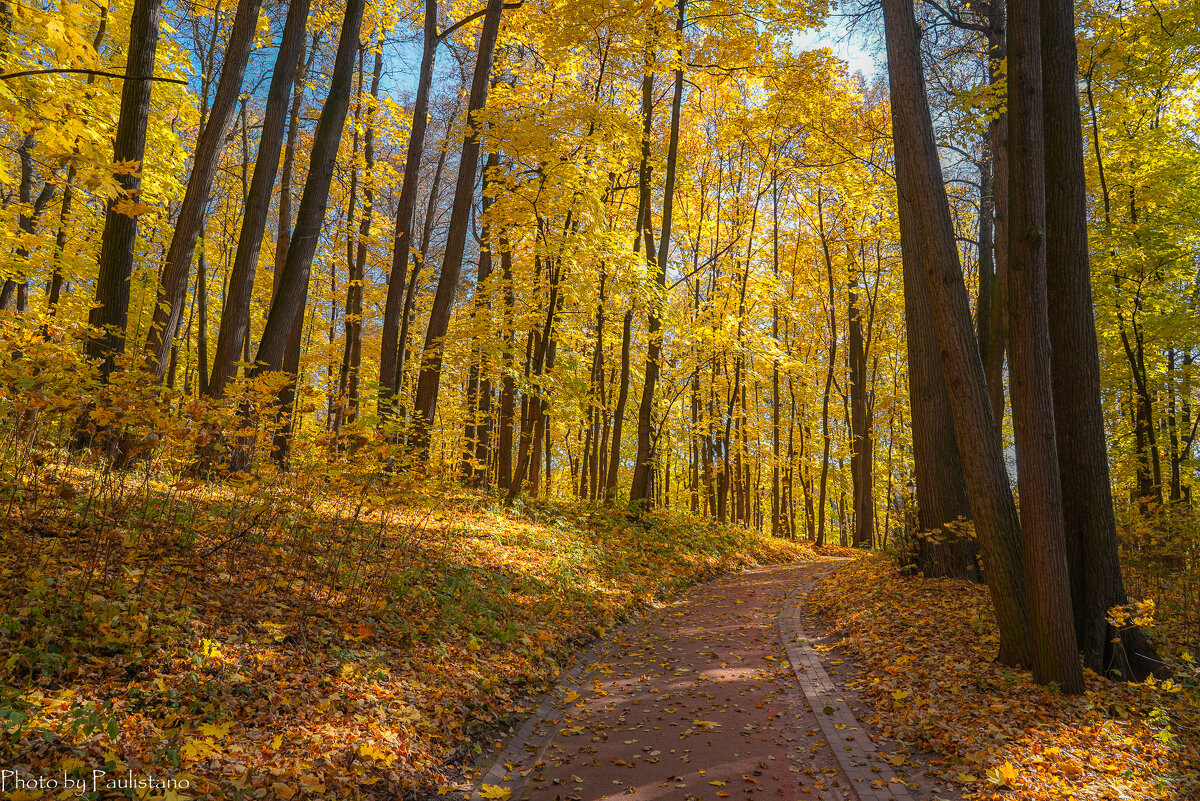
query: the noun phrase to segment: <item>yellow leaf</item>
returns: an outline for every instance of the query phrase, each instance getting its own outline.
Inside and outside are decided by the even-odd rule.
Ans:
[[[511,789],[501,787],[496,785],[484,784],[480,791],[480,796],[491,801],[510,801],[512,794]]]
[[[997,787],[1012,786],[1013,782],[1018,778],[1019,772],[1011,763],[1006,761],[1004,764],[987,770],[985,775],[989,783]]]
[[[208,740],[198,738],[194,738],[184,745],[180,751],[180,755],[190,760],[197,760],[204,759],[213,754],[221,753],[220,749]]]
[[[231,723],[219,724],[221,725],[211,724],[204,724],[199,727],[199,731],[207,737],[222,738],[227,735],[231,727]]]

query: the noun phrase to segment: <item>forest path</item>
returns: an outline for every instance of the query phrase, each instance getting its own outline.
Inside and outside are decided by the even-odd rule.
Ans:
[[[479,783],[474,798],[503,797],[503,787],[524,801],[679,801],[844,799],[908,801],[911,797],[861,729],[798,625],[796,601],[808,585],[840,560],[827,559],[803,564],[754,568],[696,587],[679,601],[649,613],[590,650],[521,729]]]

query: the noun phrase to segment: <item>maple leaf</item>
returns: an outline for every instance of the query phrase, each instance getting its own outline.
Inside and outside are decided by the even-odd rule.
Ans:
[[[188,741],[180,750],[181,756],[193,761],[202,760],[212,755],[221,753],[219,749],[211,742],[207,740],[199,738],[195,738]]]
[[[484,784],[479,793],[482,798],[489,799],[489,801],[509,801],[512,796],[512,789],[501,787],[497,785],[488,784]]]
[[[990,769],[985,772],[988,782],[997,787],[1011,787],[1019,775],[1018,770],[1009,762],[1007,761],[1003,764]]]

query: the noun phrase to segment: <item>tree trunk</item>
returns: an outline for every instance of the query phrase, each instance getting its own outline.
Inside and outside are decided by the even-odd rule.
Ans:
[[[255,359],[254,374],[280,370],[290,333],[304,306],[313,257],[324,221],[334,163],[348,110],[365,0],[348,0],[342,25],[329,92],[313,136],[310,168],[297,213],[297,220],[276,295],[269,314]]]
[[[1005,4],[998,0],[989,4],[988,40],[989,50],[988,68],[990,85],[1002,95],[996,119],[990,121],[988,132],[993,219],[990,229],[994,250],[994,266],[993,295],[989,310],[987,344],[984,366],[993,418],[998,433],[1003,430],[1005,399],[1003,368],[1008,344],[1008,281],[1007,276],[1008,254],[1008,116],[1002,90],[1007,76],[1005,65],[1007,54],[1005,27]]]
[[[85,352],[90,359],[100,359],[100,377],[106,381],[115,366],[115,356],[124,353],[132,267],[137,235],[137,217],[126,215],[116,210],[117,198],[107,204],[101,244],[94,308],[89,313],[89,325],[104,331],[86,341]],[[141,188],[141,178],[153,82],[148,77],[153,75],[160,22],[161,0],[135,0],[131,16],[128,51],[125,75],[146,78],[141,80],[130,79],[123,82],[119,117],[114,140],[113,162],[136,162],[138,171],[116,176],[123,198],[136,201]]]
[[[962,461],[972,512],[987,568],[987,579],[1000,632],[1000,659],[1007,664],[1029,664],[1021,553],[1020,524],[1010,491],[998,433],[992,415],[965,288],[926,95],[918,41],[918,29],[911,0],[884,0],[885,34],[888,57],[898,191],[911,202],[918,221],[918,238],[959,448],[972,456]]]
[[[1087,200],[1077,78],[1074,8],[1069,0],[1042,0],[1041,9],[1044,109],[1046,216],[1046,258],[1049,316],[1049,328],[1058,465],[1061,486],[1076,635],[1085,666],[1103,675],[1139,681],[1156,671],[1161,663],[1139,628],[1132,627],[1117,631],[1106,622],[1109,608],[1128,604],[1121,575],[1106,448],[1096,330],[1094,323],[1087,236]]]
[[[383,319],[379,377],[380,419],[386,421],[395,411],[401,378],[400,373],[405,343],[400,343],[401,316],[410,304],[406,300],[405,286],[413,243],[413,216],[419,185],[419,172],[427,126],[429,96],[433,80],[436,52],[439,40],[437,30],[438,0],[425,0],[423,47],[404,171],[395,222],[393,252]],[[407,294],[411,297],[416,280],[415,272]],[[439,179],[442,161],[439,161]]]
[[[666,271],[670,246],[679,134],[684,78],[682,45],[686,0],[679,0],[676,34],[679,39],[679,65],[676,69],[665,177],[664,195],[655,279],[658,295],[650,303],[647,334],[647,355],[641,401],[639,406],[637,452],[630,492],[630,503],[645,506],[651,500],[649,490],[650,476],[654,461],[653,422],[654,396],[659,375],[662,346],[662,307],[666,302]],[[644,97],[643,104],[649,119],[650,101]],[[647,237],[647,261],[654,259]],[[649,213],[647,209],[645,225],[649,237]],[[649,147],[648,140],[643,147]]]
[[[215,399],[221,397],[227,384],[236,376],[237,364],[249,326],[250,306],[255,274],[275,182],[287,116],[287,103],[303,47],[310,0],[293,0],[289,8],[268,92],[262,134],[248,193],[246,207],[231,271],[225,304],[222,311],[208,394]]]
[[[427,458],[440,381],[445,336],[449,326],[454,299],[458,286],[474,194],[474,187],[478,166],[480,141],[474,117],[486,104],[490,74],[504,0],[488,0],[481,30],[468,106],[468,131],[461,150],[458,177],[440,275],[431,310],[422,356],[413,410],[412,431],[409,444],[419,462]]]
[[[497,455],[497,483],[500,488],[507,491],[511,485],[512,475],[512,455],[513,421],[515,410],[515,366],[514,299],[511,255],[505,238],[501,237],[499,241],[501,250],[501,266],[504,291],[504,329],[507,340],[503,355],[504,365],[499,407]]]
[[[363,190],[364,202],[359,223],[357,239],[349,266],[344,323],[346,338],[339,378],[339,412],[337,427],[354,422],[358,417],[359,375],[361,365],[363,296],[367,250],[374,203],[374,139],[376,102],[372,102],[365,124],[363,152],[364,166]],[[370,91],[373,101],[377,101],[383,64],[382,42],[378,42],[375,50]],[[361,96],[361,76],[362,64],[360,56],[360,72],[359,91]],[[356,111],[356,121],[361,112]]]
[[[854,530],[852,539],[854,547],[871,547],[874,539],[873,466],[873,450],[867,394],[868,370],[862,311],[856,281],[851,279],[848,303],[850,396],[852,439],[852,490],[854,513]]]
[[[618,481],[621,451],[621,437],[630,379],[630,360],[634,306],[631,304],[624,317],[622,331],[621,367],[618,388],[617,402],[614,409],[607,474],[604,485],[605,502],[612,503],[616,500],[616,488]]]
[[[911,203],[900,195],[898,206],[903,269],[909,397],[918,518],[917,566],[926,577],[952,577],[979,581],[977,547],[972,540],[961,535],[953,524],[960,519],[970,519],[970,508],[936,336],[932,320],[933,311],[925,283],[917,232],[918,223]]]
[[[1056,683],[1068,694],[1082,693],[1084,686],[1074,631],[1057,451],[1050,360],[1049,318],[1046,277],[1046,214],[1040,23],[1040,0],[1009,0],[1009,248],[1010,387],[1017,457],[1022,545],[1033,679],[1043,684]]]
[[[199,135],[195,150],[192,169],[160,279],[151,323],[144,349],[151,375],[156,382],[161,381],[169,353],[181,319],[196,243],[204,222],[209,194],[229,127],[238,103],[247,62],[254,39],[262,0],[239,0],[221,70],[221,74],[207,121]]]

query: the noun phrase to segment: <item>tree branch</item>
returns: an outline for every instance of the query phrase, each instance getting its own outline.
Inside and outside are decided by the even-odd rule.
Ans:
[[[31,75],[54,74],[80,74],[124,80],[137,80],[163,82],[187,85],[186,79],[146,76],[129,76],[112,72],[84,69],[53,69],[31,70],[5,74],[0,74],[0,80],[8,80]]]
[[[486,8],[473,13],[455,23],[439,34],[437,38],[439,42],[445,39],[462,27],[479,18],[484,15]],[[519,8],[523,5],[524,0],[519,0],[519,2],[502,5],[503,10],[511,10]]]

